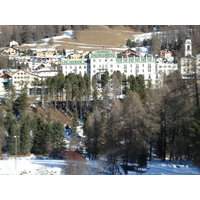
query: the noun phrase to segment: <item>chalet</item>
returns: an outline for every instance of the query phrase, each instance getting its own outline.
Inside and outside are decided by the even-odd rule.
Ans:
[[[163,51],[162,49],[159,53],[159,57],[164,58],[173,57],[174,55],[174,51],[173,50],[165,49]]]
[[[129,49],[126,50],[122,52],[121,53],[122,56],[128,58],[126,57],[131,57],[136,56],[134,57],[139,57],[139,54],[135,51],[129,48]]]
[[[71,58],[74,59],[81,59],[85,57],[86,53],[85,51],[83,52],[78,52],[71,54],[70,55]]]
[[[54,48],[45,48],[41,49],[38,49],[37,52],[37,56],[35,57],[45,57],[52,56],[57,54],[57,50]]]
[[[18,42],[17,42],[13,40],[13,41],[10,42],[10,47],[17,46],[19,46]]]
[[[11,47],[8,47],[4,48],[2,51],[1,49],[1,54],[6,55],[12,56],[16,56],[19,55],[20,52],[19,49],[18,49]]]

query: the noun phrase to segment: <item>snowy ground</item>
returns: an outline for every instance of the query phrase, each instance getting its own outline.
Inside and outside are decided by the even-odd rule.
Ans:
[[[200,175],[200,170],[199,170],[195,167],[189,163],[187,163],[179,164],[174,162],[170,162],[166,160],[165,162],[161,162],[160,160],[153,160],[152,162],[148,162],[147,168],[149,168],[147,172],[144,173],[144,175]],[[130,172],[127,174],[132,175],[138,174],[135,172]]]
[[[17,158],[17,160],[14,159],[16,158],[12,158],[4,160],[0,160],[0,175],[14,175],[18,174],[23,175],[62,175],[62,168],[66,161],[62,160],[51,160],[44,157],[36,157],[32,155],[31,156],[23,158]],[[189,163],[183,163],[183,165],[178,164],[169,162],[169,161],[162,162],[158,160],[152,160],[154,161],[148,163],[147,168],[149,168],[148,171],[143,174],[144,175],[200,175],[200,171]],[[97,167],[97,163],[93,161],[88,161],[88,165],[92,167]],[[129,171],[127,175],[135,175],[138,173]]]

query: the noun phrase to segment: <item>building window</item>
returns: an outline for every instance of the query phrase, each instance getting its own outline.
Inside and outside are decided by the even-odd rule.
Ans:
[[[81,69],[81,66],[79,66],[79,69]]]
[[[113,62],[113,59],[110,59],[111,62]]]
[[[119,65],[117,65],[117,68],[119,68]]]
[[[101,59],[99,59],[99,62],[101,62]]]
[[[93,65],[93,69],[94,68],[97,66]]]
[[[127,64],[124,64],[124,69],[127,69]]]
[[[67,66],[64,68],[67,69]]]
[[[93,59],[93,62],[95,62],[95,59]]]
[[[113,66],[111,63],[110,67],[112,68]]]
[[[148,72],[151,72],[151,69],[148,69]]]
[[[151,64],[148,64],[148,68],[151,68]]]

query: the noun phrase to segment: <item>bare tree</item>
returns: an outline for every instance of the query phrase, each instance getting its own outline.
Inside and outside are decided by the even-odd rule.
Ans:
[[[159,35],[154,34],[152,35],[151,46],[151,54],[155,55],[154,56],[159,53],[159,52],[161,49],[161,36]]]
[[[86,159],[76,152],[74,151],[67,151],[66,153],[65,151],[65,155],[64,157],[65,161],[66,161],[64,166],[63,168],[64,174],[69,175],[85,175],[89,169]]]

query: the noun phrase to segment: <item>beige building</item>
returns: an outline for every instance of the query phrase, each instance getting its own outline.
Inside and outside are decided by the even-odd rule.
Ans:
[[[6,48],[2,50],[1,49],[1,54],[13,56],[19,55],[20,51],[18,49],[10,47],[8,47]]]
[[[12,74],[12,82],[16,90],[19,91],[26,85],[29,90],[34,87],[32,84],[32,82],[36,79],[41,80],[41,77],[40,77],[29,72],[22,69],[17,70],[15,73]]]
[[[51,48],[47,49],[49,48],[43,48],[45,49],[41,49],[37,50],[37,57],[45,57],[52,56],[57,54],[57,50],[55,48]]]

